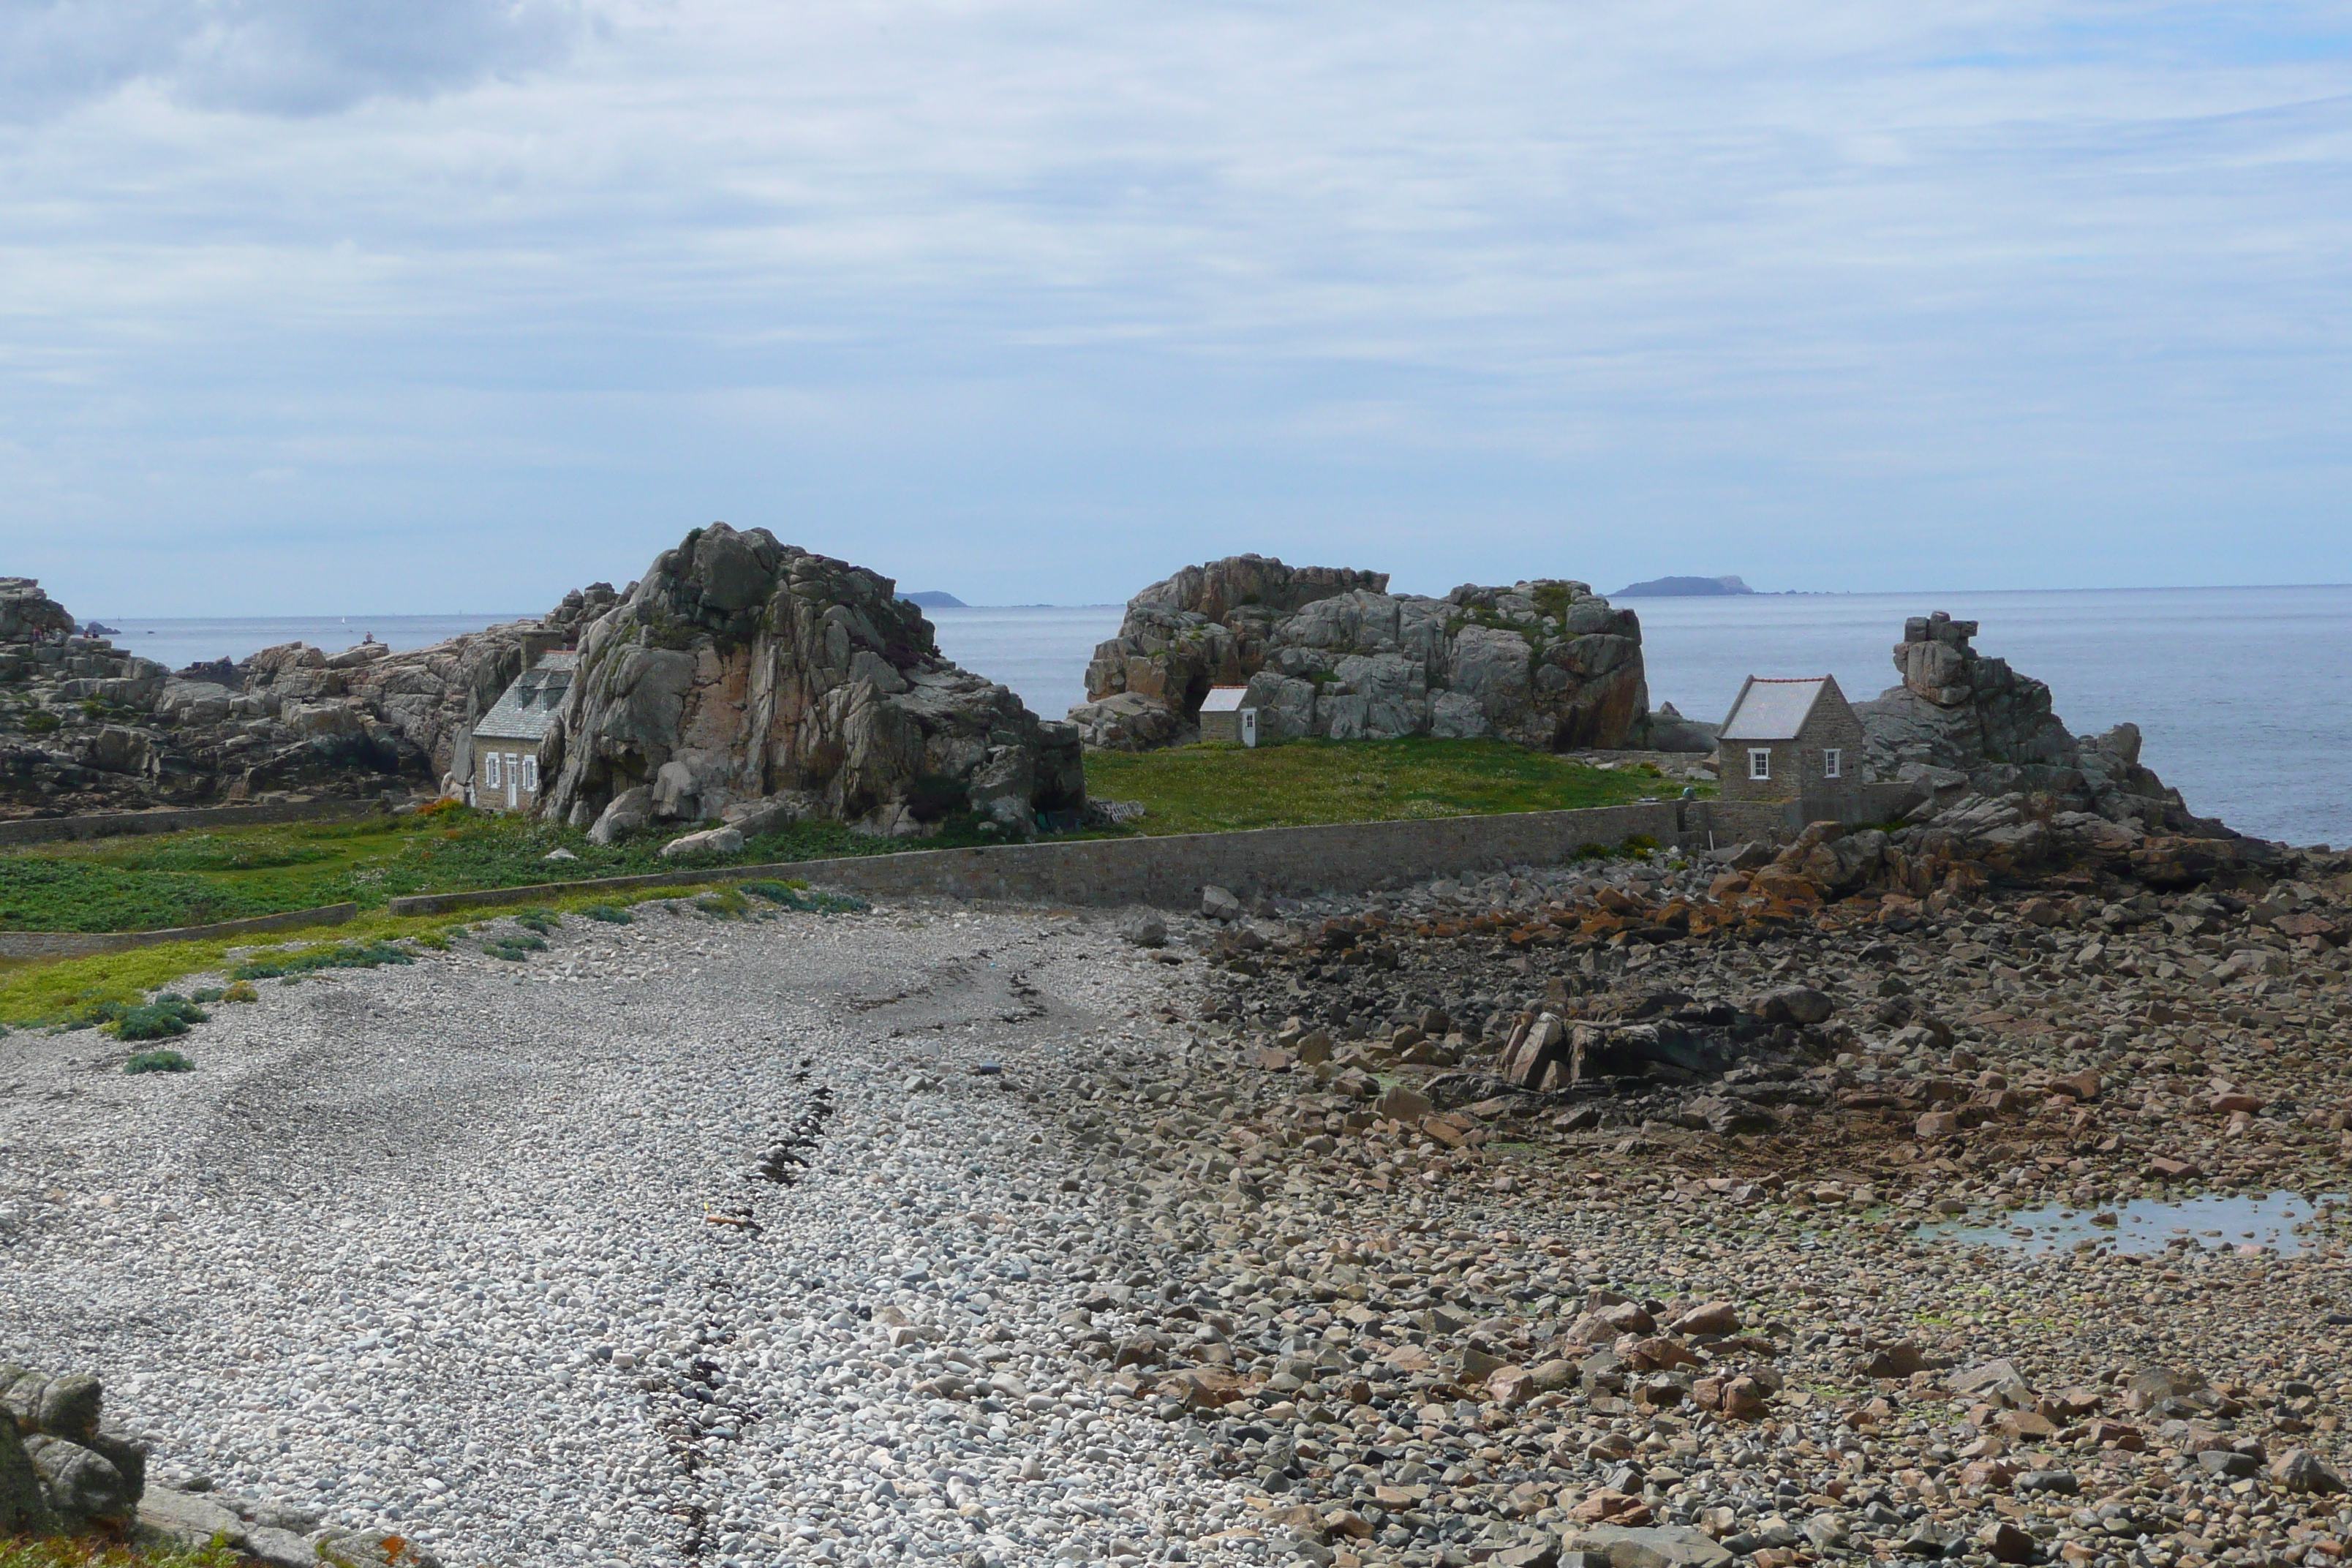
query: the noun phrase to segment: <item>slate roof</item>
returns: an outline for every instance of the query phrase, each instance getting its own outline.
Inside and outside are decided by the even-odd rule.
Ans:
[[[532,668],[523,672],[477,722],[472,732],[478,737],[538,742],[551,729],[577,665],[578,654],[560,651],[544,654]]]
[[[1760,678],[1749,676],[1718,732],[1719,741],[1786,741],[1797,738],[1824,691],[1837,692],[1832,677],[1791,679]]]
[[[1248,689],[1244,686],[1221,686],[1212,688],[1203,701],[1201,711],[1205,713],[1237,711],[1242,706],[1243,700]]]

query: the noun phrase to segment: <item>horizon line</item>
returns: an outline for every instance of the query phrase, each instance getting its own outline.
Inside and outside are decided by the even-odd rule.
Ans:
[[[2352,581],[2295,584],[2264,583],[2089,587],[1829,590],[1825,589],[1753,589],[1748,593],[1631,595],[1638,598],[1706,601],[1795,597],[1895,597],[1928,594],[2120,594],[2319,590],[2352,587]],[[281,612],[237,616],[166,616],[124,614],[116,618],[163,625],[265,620],[454,619],[488,619],[490,625],[504,620],[539,620],[544,616],[470,611],[405,611],[347,612]],[[993,605],[966,604],[950,606],[917,606],[925,610],[1059,609],[1124,609],[1125,600],[1066,604],[1035,603]],[[77,626],[108,620],[105,615],[77,616]],[[1622,592],[1598,595],[1604,598],[1628,596]]]

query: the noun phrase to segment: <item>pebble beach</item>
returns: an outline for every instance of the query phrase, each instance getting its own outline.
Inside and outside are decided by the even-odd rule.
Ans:
[[[1551,915],[1613,919],[1717,885],[1718,867],[1580,867],[1259,909],[1233,920],[935,905],[721,921],[684,903],[644,906],[627,927],[569,919],[523,963],[459,942],[406,966],[319,973],[215,1013],[185,1043],[196,1071],[125,1078],[114,1043],[90,1034],[11,1037],[0,1087],[0,1359],[99,1373],[112,1423],[152,1443],[156,1481],[227,1504],[260,1544],[338,1530],[394,1532],[444,1563],[1546,1563],[1925,1561],[2193,1564],[2335,1561],[2352,1526],[2340,1489],[2347,1284],[2331,1194],[2344,1187],[2341,950],[2274,940],[2279,899],[2326,931],[2341,889],[2310,868],[2268,901],[1985,902],[1931,925],[1805,927],[1759,939],[1649,945],[1513,940]],[[1702,1013],[1802,984],[1832,1006],[1769,1069],[1528,1095],[1493,1076],[1510,1029],[1549,1005],[1597,1017],[1664,994]],[[2254,1242],[2183,1234],[2155,1247],[2098,1240],[2118,1205],[2276,1191],[2317,1201],[2303,1228]],[[2007,1234],[2045,1205],[2087,1229],[2051,1246]]]

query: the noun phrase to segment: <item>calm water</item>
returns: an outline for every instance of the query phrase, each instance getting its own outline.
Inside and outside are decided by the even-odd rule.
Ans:
[[[2056,712],[2078,736],[2130,720],[2144,731],[2143,761],[2184,794],[2191,808],[2255,836],[2299,844],[2352,844],[2352,584],[2323,587],[1875,595],[1758,595],[1709,599],[1629,601],[1643,619],[1645,659],[1654,704],[1672,700],[1687,716],[1714,721],[1725,715],[1745,674],[1833,674],[1852,700],[1874,697],[1896,679],[1889,654],[1906,616],[1939,609],[1982,624],[1975,647],[2051,685]]]
[[[2298,1194],[2280,1192],[2256,1195],[2214,1194],[2177,1201],[2148,1199],[2099,1211],[2061,1207],[2025,1210],[1990,1221],[1967,1220],[1921,1226],[1920,1238],[2018,1249],[2036,1254],[2071,1249],[2083,1240],[2110,1243],[2120,1252],[2153,1254],[2179,1238],[2203,1248],[2268,1247],[2286,1256],[2299,1256],[2312,1247],[2311,1221],[2341,1207],[2341,1196],[2323,1196],[2318,1205]],[[2095,1215],[2112,1216],[2110,1225],[2095,1224]]]
[[[1833,673],[1852,699],[1871,698],[1895,679],[1888,653],[1907,616],[1938,609],[1983,622],[1977,647],[2051,684],[2058,713],[2078,735],[2132,720],[2145,733],[2144,760],[2185,794],[2192,808],[2258,836],[2297,843],[2352,844],[2352,585],[2308,588],[1872,595],[1772,595],[1629,601],[1642,615],[1651,696],[1696,719],[1719,720],[1746,676]],[[1084,667],[1095,645],[1117,633],[1120,606],[930,610],[947,656],[1013,689],[1040,714],[1057,718],[1083,697]],[[397,648],[420,646],[514,616],[122,621],[121,646],[177,667],[197,658],[237,657],[297,637],[335,651],[371,633]]]
[[[173,668],[225,658],[235,661],[267,647],[301,640],[333,654],[364,640],[368,635],[397,650],[424,647],[498,623],[522,618],[529,613],[430,616],[401,616],[254,618],[192,618],[157,619],[98,616],[106,626],[120,627],[122,634],[112,638],[117,647]]]

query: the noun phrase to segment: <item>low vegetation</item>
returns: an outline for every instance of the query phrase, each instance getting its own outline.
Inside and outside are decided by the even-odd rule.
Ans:
[[[192,974],[229,973],[233,983],[191,991],[188,999],[197,1005],[257,1001],[256,980],[289,985],[323,969],[407,963],[415,950],[446,951],[487,917],[437,916],[397,917],[377,910],[333,930],[331,941],[272,938],[259,949],[252,937],[211,939],[63,960],[17,961],[0,964],[0,1033],[5,1027],[106,1029],[130,1011],[157,1003]],[[662,887],[616,894],[609,891],[551,900],[551,913],[629,922],[631,906],[656,900],[689,900],[709,889],[700,887]],[[499,941],[496,931],[483,934],[484,945]]]
[[[1595,768],[1499,741],[1412,738],[1381,742],[1307,741],[1251,750],[1226,744],[1200,745],[1141,753],[1093,752],[1087,761],[1089,796],[1097,801],[1132,801],[1146,809],[1133,826],[1145,834],[1181,834],[1373,820],[1442,817],[1612,805],[1678,794],[1681,788],[1648,767],[1618,771]]]
[[[395,896],[891,852],[908,847],[830,824],[803,824],[751,839],[740,853],[663,859],[658,851],[672,833],[648,833],[606,847],[567,826],[455,807],[415,816],[97,840],[0,852],[0,930],[93,931],[170,929],[348,902],[375,910]],[[964,823],[954,823],[929,846],[948,847],[991,842]],[[550,862],[545,857],[561,848],[574,858]]]
[[[236,1568],[245,1560],[241,1554],[222,1545],[194,1551],[144,1549],[82,1537],[30,1538],[0,1536],[0,1568]]]

